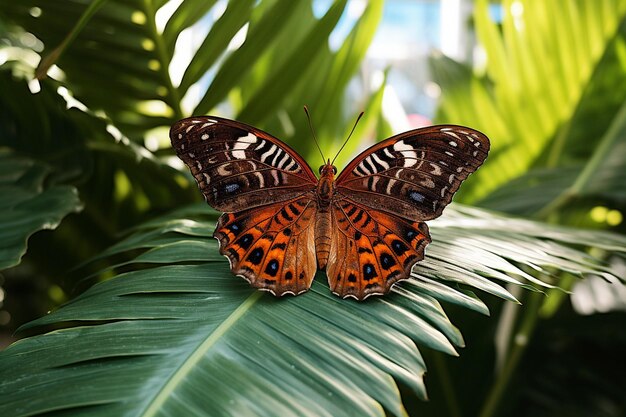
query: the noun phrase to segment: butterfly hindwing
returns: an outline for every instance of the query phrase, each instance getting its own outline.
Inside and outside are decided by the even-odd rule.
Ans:
[[[378,295],[387,293],[393,284],[399,280],[408,278],[414,264],[424,258],[424,249],[431,240],[426,224],[421,222],[413,222],[394,215],[364,206],[348,199],[344,199],[333,204],[333,221],[336,232],[332,235],[329,261],[326,270],[331,290],[341,297],[351,297],[361,300],[371,295]]]
[[[220,243],[220,253],[229,258],[232,272],[247,279],[254,287],[269,291],[278,296],[288,293],[297,295],[309,289],[317,268],[314,246],[314,226],[316,210],[315,202],[309,198],[304,197],[233,213],[226,213],[220,217],[214,235]]]
[[[212,116],[184,118],[172,126],[170,133],[172,144],[177,154],[190,169],[208,203],[218,210],[225,212],[235,212],[248,208],[293,199],[315,188],[317,180],[310,168],[300,156],[285,144],[267,133],[242,123]]]
[[[375,207],[408,219],[423,221],[438,217],[444,208],[450,201],[462,182],[484,162],[489,149],[489,139],[478,131],[465,127],[450,125],[439,125],[410,131],[395,136],[377,144],[357,156],[342,172],[336,181],[337,193],[369,207]]]

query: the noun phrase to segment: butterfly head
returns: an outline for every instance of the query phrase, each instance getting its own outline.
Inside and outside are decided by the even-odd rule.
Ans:
[[[326,206],[330,204],[333,192],[333,188],[334,177],[337,172],[335,165],[334,167],[329,159],[326,164],[321,166],[319,170],[320,176],[317,189],[317,193],[319,200],[320,206]]]
[[[333,178],[337,173],[337,168],[333,165],[332,164],[330,160],[328,160],[328,162],[320,167],[319,170],[320,178],[324,177],[328,177]]]

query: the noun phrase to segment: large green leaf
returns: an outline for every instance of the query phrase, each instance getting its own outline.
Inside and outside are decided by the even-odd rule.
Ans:
[[[121,135],[104,119],[95,115],[86,109],[68,108],[68,102],[58,93],[60,85],[52,80],[44,80],[39,83],[40,91],[34,94],[29,91],[27,80],[11,75],[11,69],[17,66],[14,61],[4,65],[0,75],[3,93],[0,97],[0,145],[16,151],[20,155],[46,164],[50,169],[50,180],[57,184],[69,184],[77,189],[86,208],[79,216],[72,216],[81,222],[76,231],[83,239],[78,249],[73,238],[67,254],[77,256],[67,267],[90,255],[80,250],[104,245],[115,233],[132,225],[149,209],[162,210],[170,205],[173,199],[191,201],[196,194],[182,188],[177,181],[178,171],[163,163],[144,147],[130,141]]]
[[[28,237],[40,230],[56,228],[64,217],[70,213],[80,211],[82,207],[76,188],[66,185],[44,184],[51,170],[40,162],[21,156],[9,150],[0,148],[0,204],[0,270],[19,264],[21,257],[26,253]]]
[[[489,15],[489,1],[479,0],[475,10],[475,26],[479,41],[486,54],[486,65],[482,73],[441,57],[433,59],[433,73],[443,92],[438,120],[469,125],[486,133],[492,140],[492,152],[486,165],[472,177],[462,191],[468,199],[483,197],[533,166],[554,167],[558,162],[571,163],[569,156],[582,149],[591,150],[600,140],[619,111],[626,93],[626,78],[624,70],[624,37],[626,13],[626,1],[612,0],[596,2],[562,0],[545,2],[507,0],[502,2],[503,20],[500,27]],[[558,24],[553,20],[558,15]]]
[[[0,353],[1,414],[18,417],[56,411],[69,415],[195,415],[320,416],[406,414],[396,384],[400,383],[425,398],[423,377],[426,367],[415,344],[452,354],[464,344],[461,334],[448,320],[438,300],[487,313],[486,306],[467,289],[477,288],[514,301],[514,297],[496,281],[521,284],[525,277],[541,283],[525,271],[547,280],[554,271],[591,272],[610,275],[609,268],[575,247],[581,242],[590,242],[597,247],[626,253],[626,239],[610,233],[579,231],[509,218],[475,209],[453,205],[442,219],[432,222],[433,244],[427,249],[427,258],[414,269],[413,278],[396,286],[390,295],[360,303],[333,296],[321,273],[307,294],[279,299],[250,288],[244,281],[231,275],[227,263],[217,255],[217,243],[210,237],[215,215],[205,218],[206,206],[198,205],[137,228],[136,232],[101,256],[108,257],[139,250],[144,251],[131,262],[144,268],[120,273],[115,278],[96,285],[71,302],[25,327],[54,326],[64,328],[21,340]]]
[[[626,202],[626,178],[623,173],[626,172],[626,101],[622,106],[596,148],[592,151],[587,163],[570,163],[554,168],[534,169],[511,181],[480,201],[482,206],[513,213],[531,215],[535,213],[546,214],[566,206],[572,201],[587,198],[601,198],[607,201]]]

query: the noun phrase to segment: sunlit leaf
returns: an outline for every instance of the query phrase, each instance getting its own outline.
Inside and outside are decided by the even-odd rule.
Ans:
[[[489,1],[479,0],[475,9],[475,26],[479,43],[486,53],[487,60],[484,74],[465,68],[444,58],[434,58],[433,73],[443,92],[438,120],[471,126],[486,133],[492,139],[492,152],[485,166],[470,179],[462,191],[468,200],[484,197],[496,188],[517,177],[533,166],[554,167],[560,162],[567,163],[570,155],[584,147],[588,150],[597,145],[618,112],[626,92],[626,80],[622,55],[626,13],[626,1],[612,0],[594,3],[564,0],[549,2],[517,1],[502,1],[503,20],[500,28],[489,12]],[[553,17],[560,15],[558,24],[554,24]]]

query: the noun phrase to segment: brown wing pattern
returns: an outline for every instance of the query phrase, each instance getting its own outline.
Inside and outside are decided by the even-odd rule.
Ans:
[[[386,294],[394,283],[409,276],[412,266],[424,257],[424,248],[431,241],[427,225],[421,222],[415,222],[359,204],[347,198],[334,202],[332,213],[336,229],[332,235],[329,262],[326,270],[331,290],[342,298],[351,297],[361,300],[371,295]]]
[[[438,217],[444,208],[450,201],[462,182],[481,165],[487,156],[490,144],[488,138],[480,132],[466,127],[451,125],[440,125],[414,130],[400,134],[375,145],[362,153],[346,167],[337,179],[336,186],[339,197],[348,197],[356,202],[368,207],[375,207],[389,213],[398,215],[407,219],[423,221]]]
[[[173,125],[170,131],[171,142],[177,154],[190,169],[208,203],[219,211],[232,212],[295,198],[315,188],[317,180],[310,168],[300,156],[285,144],[267,133],[242,123],[213,116],[184,118]]]
[[[309,289],[317,268],[314,245],[315,215],[317,210],[315,200],[309,197],[303,197],[235,213],[225,213],[219,219],[214,236],[220,242],[220,253],[228,257],[232,272],[245,278],[255,287],[272,293],[278,296],[286,294],[299,294]]]

